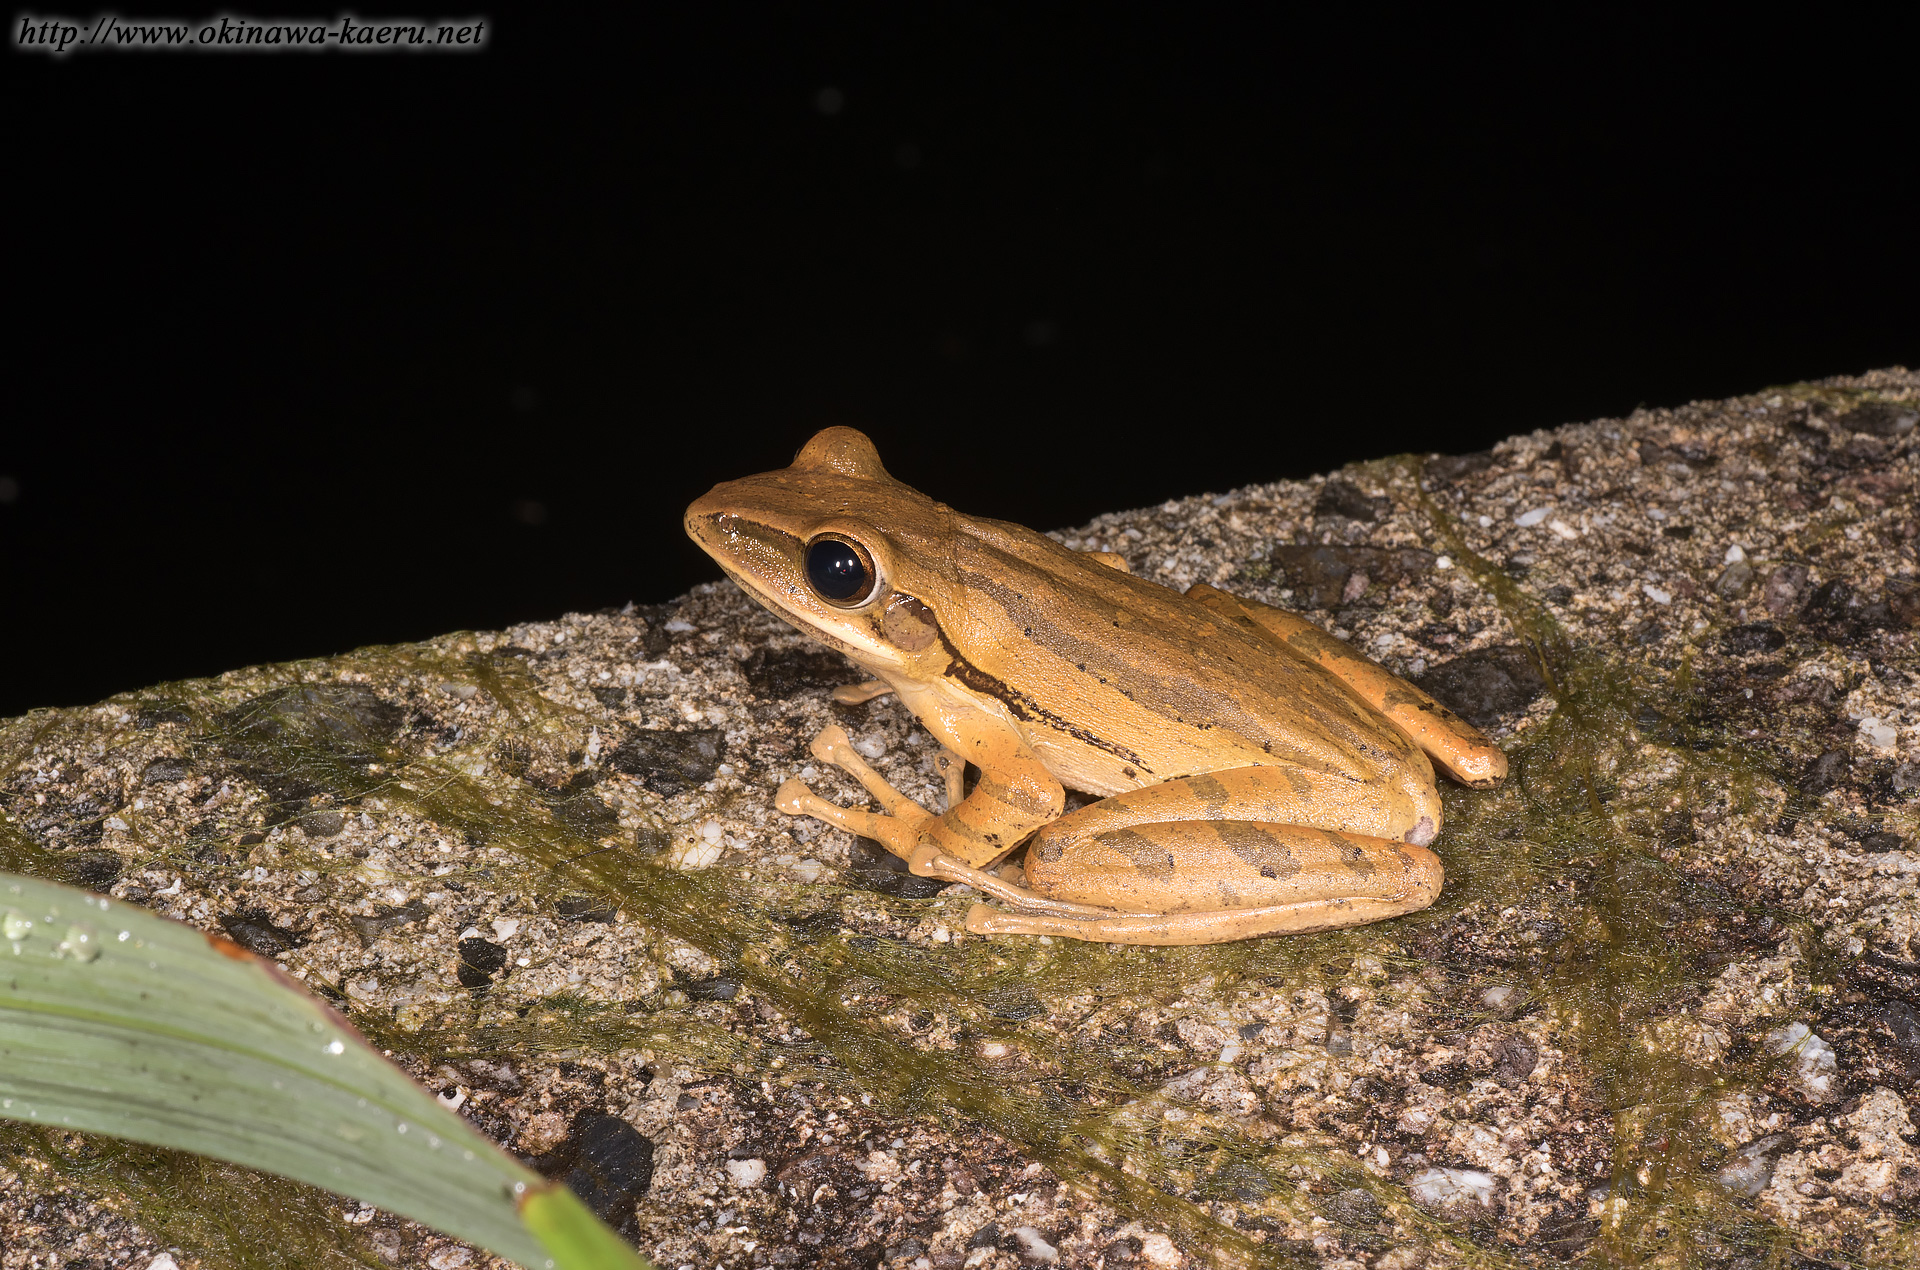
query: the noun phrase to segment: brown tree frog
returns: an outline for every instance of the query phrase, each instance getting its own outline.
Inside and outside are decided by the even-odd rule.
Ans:
[[[835,693],[849,704],[892,692],[940,742],[948,805],[937,815],[893,788],[855,752],[842,728],[828,727],[813,743],[812,754],[847,771],[871,793],[879,811],[839,808],[792,779],[778,790],[777,806],[879,841],[918,874],[971,885],[1006,907],[973,906],[969,930],[1161,945],[1205,943],[1357,925],[1422,909],[1438,895],[1444,870],[1429,847],[1442,823],[1433,764],[1473,787],[1497,784],[1506,774],[1506,756],[1482,734],[1427,695],[1295,615],[1200,584],[1183,593],[1131,576],[1121,556],[1078,552],[1020,526],[961,514],[890,477],[866,435],[841,426],[816,434],[788,468],[721,484],[687,509],[686,530],[752,598],[875,677]],[[1102,797],[1065,815],[1067,788]],[[1025,842],[1024,869],[993,867]],[[963,782],[967,763],[979,771],[970,793]]]

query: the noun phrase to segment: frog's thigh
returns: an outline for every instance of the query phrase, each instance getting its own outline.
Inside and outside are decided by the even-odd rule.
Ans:
[[[1102,799],[1044,826],[1027,853],[1030,873],[1034,863],[1047,864],[1065,848],[1083,839],[1149,823],[1232,819],[1312,827],[1425,844],[1435,835],[1438,804],[1427,787],[1419,790],[1431,800],[1417,802],[1405,787],[1349,780],[1307,768],[1271,765],[1235,768],[1169,780]]]
[[[1133,914],[1181,914],[1301,906],[1302,930],[1356,924],[1427,907],[1440,891],[1443,869],[1433,853],[1408,843],[1284,824],[1239,820],[1150,823],[1082,838],[1043,858],[1030,849],[1026,867],[1029,887],[1051,900],[1123,910]]]
[[[1426,693],[1367,658],[1350,645],[1291,612],[1239,597],[1201,583],[1188,590],[1189,597],[1220,614],[1245,621],[1273,642],[1334,675],[1365,702],[1394,722],[1434,761],[1463,783],[1480,788],[1498,784],[1509,770],[1506,755],[1485,734]]]

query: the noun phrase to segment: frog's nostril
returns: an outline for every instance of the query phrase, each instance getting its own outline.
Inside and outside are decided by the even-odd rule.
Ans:
[[[1406,833],[1404,840],[1411,844],[1424,847],[1431,843],[1437,835],[1437,828],[1432,818],[1423,815],[1413,828]]]

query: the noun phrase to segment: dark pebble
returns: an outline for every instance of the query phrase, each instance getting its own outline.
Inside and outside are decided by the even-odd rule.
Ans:
[[[1716,457],[1701,447],[1686,444],[1666,446],[1650,441],[1644,440],[1638,443],[1638,452],[1642,464],[1648,466],[1666,466],[1681,465],[1690,470],[1703,470],[1712,466],[1717,462]]]
[[[1894,1000],[1887,1003],[1879,1013],[1880,1020],[1888,1029],[1894,1042],[1904,1053],[1912,1063],[1920,1064],[1920,1009],[1903,1000]]]
[[[721,761],[725,733],[718,729],[699,729],[685,732],[663,731],[640,731],[631,734],[610,756],[611,765],[617,770],[640,778],[649,789],[664,796],[672,796],[712,779]]]
[[[429,911],[421,900],[414,900],[403,906],[397,907],[376,905],[372,916],[353,915],[348,917],[349,924],[357,933],[363,945],[370,945],[382,932],[402,927],[424,919],[429,915]]]
[[[1042,1013],[1042,1006],[1034,989],[1024,983],[989,989],[985,995],[983,1003],[988,1014],[1001,1020],[1018,1022]]]
[[[338,811],[318,811],[299,817],[296,823],[303,833],[309,838],[322,839],[334,837],[344,831],[346,824],[346,815]]]
[[[850,853],[850,866],[842,876],[847,885],[877,893],[911,899],[929,898],[939,893],[948,884],[938,879],[916,876],[908,871],[906,861],[868,839],[856,837]]]
[[[757,695],[772,699],[785,699],[807,690],[827,690],[867,678],[844,657],[836,653],[812,647],[790,647],[780,649],[760,648],[739,665],[741,672]]]
[[[621,1118],[600,1112],[583,1112],[575,1119],[569,1141],[575,1162],[565,1178],[566,1185],[603,1220],[618,1227],[632,1218],[632,1206],[649,1191],[654,1171],[654,1143]]]
[[[1821,793],[1830,790],[1845,780],[1850,764],[1850,756],[1843,750],[1830,750],[1820,755],[1810,764],[1801,781],[1800,788],[1806,793]]]
[[[507,951],[503,946],[481,938],[471,937],[459,940],[459,963],[456,975],[463,986],[474,989],[484,988],[493,982],[493,976],[505,967],[507,960]]]
[[[264,910],[257,908],[247,908],[219,918],[220,923],[234,942],[262,956],[271,957],[298,947],[304,941],[294,932],[275,924]]]
[[[1524,710],[1546,691],[1546,682],[1526,649],[1516,645],[1491,647],[1467,653],[1434,666],[1416,680],[1417,685],[1481,729],[1497,726],[1503,716]]]
[[[1690,525],[1665,526],[1661,531],[1662,536],[1670,539],[1683,540],[1691,539],[1694,533],[1694,527]]]
[[[1796,564],[1781,564],[1770,571],[1763,588],[1762,599],[1767,611],[1777,617],[1784,617],[1796,611],[1809,578],[1807,566]]]
[[[1486,470],[1494,465],[1495,457],[1490,450],[1454,456],[1436,455],[1429,457],[1424,464],[1423,474],[1429,483],[1455,484],[1469,476]]]
[[[1494,1077],[1502,1086],[1512,1087],[1522,1084],[1531,1076],[1538,1063],[1537,1048],[1524,1038],[1517,1036],[1505,1036],[1496,1044],[1494,1051],[1495,1062]]]
[[[1599,1221],[1572,1215],[1561,1215],[1541,1222],[1536,1237],[1537,1244],[1559,1260],[1571,1260],[1587,1249],[1598,1237],[1600,1226]]]
[[[1894,577],[1888,579],[1886,600],[1891,620],[1889,624],[1910,628],[1920,626],[1920,580],[1912,577]]]
[[[176,782],[189,778],[193,771],[191,763],[185,758],[167,756],[154,759],[147,765],[142,774],[141,783],[145,785]]]
[[[593,696],[605,709],[617,710],[623,707],[628,699],[628,689],[616,686],[597,686],[590,689]]]
[[[1877,853],[1895,851],[1902,849],[1904,841],[1900,835],[1886,831],[1878,831],[1867,834],[1859,839],[1861,847],[1868,851]]]
[[[1436,557],[1433,552],[1412,548],[1384,548],[1299,544],[1273,546],[1269,554],[1269,562],[1296,592],[1304,592],[1307,607],[1326,609],[1341,605],[1349,580],[1356,572],[1365,574],[1370,585],[1390,585],[1399,581],[1423,576],[1432,570]]]
[[[1354,485],[1337,479],[1329,479],[1324,485],[1312,509],[1314,517],[1337,516],[1370,524],[1380,519],[1382,509],[1376,505],[1375,501]]]
[[[1381,1219],[1382,1210],[1379,1201],[1369,1192],[1360,1188],[1351,1188],[1337,1193],[1324,1202],[1323,1211],[1328,1218],[1344,1226],[1353,1227],[1371,1227]]]
[[[137,730],[150,730],[156,727],[169,724],[184,726],[192,724],[192,717],[184,711],[172,708],[142,708],[135,714],[134,724]]]
[[[1920,411],[1914,404],[1878,401],[1864,403],[1833,419],[1834,424],[1851,431],[1885,437],[1903,436],[1912,432],[1920,418]]]
[[[619,831],[618,812],[589,790],[582,791],[552,799],[549,803],[555,822],[579,837],[596,840]]]
[[[724,976],[715,976],[706,979],[681,982],[676,985],[690,1000],[703,1001],[733,1001],[741,991],[741,983],[736,979]]]
[[[1787,639],[1784,633],[1780,631],[1770,622],[1756,622],[1733,627],[1724,638],[1723,643],[1728,652],[1735,655],[1744,655],[1778,650],[1786,645]]]
[[[966,1245],[969,1250],[983,1248],[998,1249],[1003,1237],[1002,1231],[997,1223],[990,1222],[977,1230]]]
[[[119,877],[124,863],[117,854],[109,850],[79,852],[64,858],[66,879],[75,885],[94,891],[104,890]]]
[[[611,923],[616,916],[617,906],[603,899],[595,897],[572,897],[560,901],[556,907],[563,920],[579,923]]]
[[[371,761],[380,749],[396,740],[405,722],[405,709],[382,699],[371,687],[355,683],[308,683],[274,690],[249,700],[220,716],[224,750],[239,758],[279,757],[287,747],[313,747],[349,761]]]

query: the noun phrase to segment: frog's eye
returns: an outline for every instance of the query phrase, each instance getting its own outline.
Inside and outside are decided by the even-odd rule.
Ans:
[[[840,607],[856,607],[869,601],[877,590],[878,576],[870,554],[857,543],[837,536],[821,536],[808,545],[806,556],[806,569],[810,586],[823,600]]]

